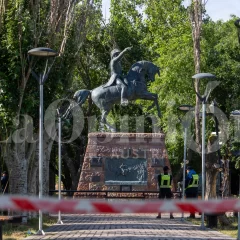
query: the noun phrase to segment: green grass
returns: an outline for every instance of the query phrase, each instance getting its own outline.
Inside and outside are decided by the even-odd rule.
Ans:
[[[218,229],[218,231],[223,233],[224,234],[228,235],[232,237],[237,238],[238,228],[238,218],[236,217],[230,217],[228,218],[231,222],[231,225],[229,226],[223,226],[219,228],[221,229]]]
[[[231,223],[231,225],[227,226],[220,226],[219,222],[218,224],[218,228],[213,228],[213,230],[215,230],[224,234],[230,236],[234,238],[237,238],[238,228],[238,219],[235,217],[228,217]],[[192,223],[197,225],[201,225],[201,218],[197,218],[193,219],[191,218],[187,218],[186,220]],[[205,220],[205,222],[205,227],[207,224]]]
[[[3,225],[3,240],[19,240],[36,233],[38,231],[39,227],[39,222],[38,218],[35,218],[28,220],[29,221],[25,224],[15,224],[7,223]],[[44,229],[56,223],[57,222],[57,218],[55,217],[47,216],[43,216],[43,229]]]

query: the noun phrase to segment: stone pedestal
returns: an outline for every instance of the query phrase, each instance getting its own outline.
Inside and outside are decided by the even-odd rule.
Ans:
[[[86,191],[90,190],[101,191],[157,191],[157,182],[156,177],[158,174],[163,172],[163,168],[166,164],[171,169],[165,145],[165,135],[161,133],[90,133],[88,137],[88,144],[85,155],[79,182],[77,190]],[[80,196],[82,193],[75,193],[75,196]]]

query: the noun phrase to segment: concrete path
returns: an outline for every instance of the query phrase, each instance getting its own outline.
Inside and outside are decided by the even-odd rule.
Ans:
[[[62,215],[63,225],[54,225],[44,230],[46,234],[45,236],[41,236],[33,235],[25,239],[59,239],[77,240],[75,239],[84,240],[108,240],[112,239],[119,240],[194,240],[210,239],[227,240],[234,239],[219,232],[208,229],[202,231],[199,226],[190,223],[186,221],[181,221],[181,214],[174,214],[175,219],[169,219],[169,214],[163,214],[162,219],[156,219],[156,214],[84,214],[78,215],[70,214]]]

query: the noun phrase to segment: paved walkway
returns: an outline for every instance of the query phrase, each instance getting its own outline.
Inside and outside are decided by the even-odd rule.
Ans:
[[[76,215],[71,214],[62,215],[63,225],[55,225],[43,230],[47,234],[44,236],[33,235],[25,239],[59,239],[77,240],[75,239],[84,240],[108,240],[112,239],[117,240],[194,240],[210,239],[227,240],[234,239],[219,232],[208,229],[203,231],[197,226],[185,221],[181,221],[181,214],[174,214],[175,219],[169,219],[169,214],[163,214],[162,219],[156,219],[156,214],[80,214]]]

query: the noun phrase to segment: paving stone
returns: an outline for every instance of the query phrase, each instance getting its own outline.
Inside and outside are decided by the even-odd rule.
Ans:
[[[156,214],[74,214],[62,214],[63,225],[54,225],[44,230],[46,234],[45,236],[32,235],[24,239],[31,239],[33,240],[38,239],[76,240],[109,240],[113,239],[118,240],[190,240],[208,240],[212,239],[225,240],[231,240],[235,239],[218,232],[210,229],[201,230],[199,226],[181,220],[181,214],[174,214],[175,219],[169,219],[169,214],[162,214],[162,219],[156,219]]]

